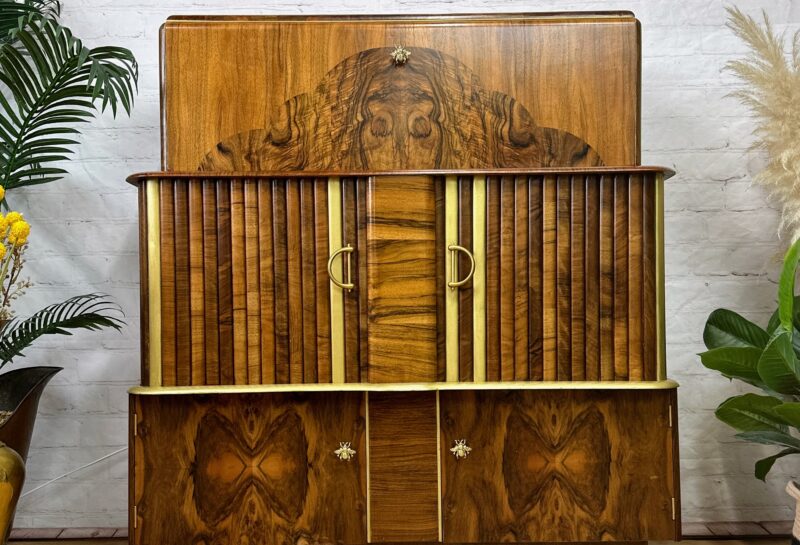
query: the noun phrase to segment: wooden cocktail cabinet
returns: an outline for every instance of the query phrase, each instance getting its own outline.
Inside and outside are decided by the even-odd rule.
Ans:
[[[139,190],[142,287],[142,386],[131,389],[131,540],[137,545],[451,542],[462,543],[673,540],[680,537],[675,383],[667,378],[664,354],[663,185],[671,171],[639,165],[639,25],[630,13],[501,16],[301,18],[171,18],[162,29],[163,171],[129,177]]]

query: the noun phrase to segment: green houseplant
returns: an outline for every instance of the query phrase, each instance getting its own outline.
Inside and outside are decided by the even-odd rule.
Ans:
[[[30,226],[18,212],[9,211],[8,198],[13,189],[57,181],[67,173],[64,167],[76,145],[80,126],[108,108],[115,116],[119,108],[130,114],[138,76],[138,66],[130,50],[113,46],[88,48],[59,22],[61,3],[57,0],[0,0],[0,203],[7,214],[0,215],[0,368],[13,360],[42,335],[69,335],[76,329],[121,328],[121,308],[107,296],[100,294],[79,295],[43,308],[26,319],[16,318],[12,304],[31,284],[20,277]],[[0,460],[15,460],[23,464],[27,454],[39,397],[45,384],[60,367],[34,367],[14,370],[0,375],[0,449],[10,449],[15,456],[0,456]],[[22,481],[18,478],[12,482],[4,480],[4,475],[19,474],[18,468],[0,467],[0,486],[11,485],[14,494],[0,499],[0,542],[6,543]]]

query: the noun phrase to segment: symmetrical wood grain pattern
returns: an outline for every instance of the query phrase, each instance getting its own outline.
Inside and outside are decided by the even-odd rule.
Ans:
[[[487,177],[487,378],[491,380],[615,380],[628,381],[653,380],[657,377],[656,330],[655,174],[621,172],[613,174],[574,173],[570,174]]]
[[[441,392],[444,542],[456,543],[660,540],[675,540],[677,527],[672,515],[672,498],[676,497],[673,450],[674,435],[669,413],[674,401],[674,391],[587,391]],[[455,439],[465,439],[472,450],[465,459],[457,459],[448,451]]]
[[[364,395],[359,393],[329,394],[273,394],[133,397],[131,401],[137,416],[134,455],[133,491],[138,517],[132,542],[138,545],[183,545],[189,543],[248,543],[252,545],[294,545],[298,543],[365,543],[366,535]],[[349,441],[357,454],[350,461],[341,461],[333,454],[341,441]]]
[[[439,505],[437,435],[437,408],[435,392],[414,392],[410,393],[369,393],[369,460],[370,482],[369,489],[371,542],[414,542],[439,541]]]
[[[315,168],[358,169],[426,168],[563,164],[564,158],[582,154],[586,142],[607,165],[633,165],[639,161],[639,24],[629,12],[627,13],[493,16],[261,18],[172,18],[162,28],[164,135],[164,169],[195,170],[209,151],[215,150],[206,165],[212,167],[303,169]],[[413,53],[405,66],[394,68],[388,55],[395,44],[402,44]]]
[[[328,240],[327,179],[173,179],[165,178],[160,181],[162,364],[162,381],[165,386],[331,382],[329,280],[327,276]]]
[[[343,242],[356,248],[353,267],[356,289],[345,293],[345,361],[347,381],[392,382],[441,381],[444,375],[444,318],[442,297],[444,292],[443,179],[424,176],[379,176],[343,180]]]

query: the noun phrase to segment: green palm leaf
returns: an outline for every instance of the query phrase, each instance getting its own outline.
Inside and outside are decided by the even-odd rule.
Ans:
[[[20,17],[33,16],[57,18],[60,14],[60,10],[61,6],[59,0],[25,0],[21,2],[14,0],[0,0],[0,43],[11,43],[14,41],[9,32],[17,28]]]
[[[40,336],[52,334],[71,335],[70,329],[98,330],[109,327],[119,330],[124,323],[114,314],[122,314],[122,309],[106,295],[97,293],[76,296],[59,303],[47,306],[25,320],[14,319],[0,329],[0,368],[17,356],[23,356],[22,351],[32,344]]]
[[[120,105],[129,115],[138,78],[138,67],[133,55],[128,49],[108,46],[88,49],[67,29],[54,20],[31,14],[20,19],[9,35],[19,42],[15,45],[8,43],[0,45],[0,85],[4,92],[0,97],[0,185],[7,189],[59,180],[67,171],[54,163],[65,160],[77,143],[74,136],[80,132],[74,127],[93,118],[99,104],[100,112],[110,107],[115,116]],[[0,11],[9,2],[0,0]]]

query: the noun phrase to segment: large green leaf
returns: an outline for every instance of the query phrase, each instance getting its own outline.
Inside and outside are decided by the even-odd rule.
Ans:
[[[73,297],[62,302],[45,307],[26,320],[15,319],[5,325],[0,331],[0,368],[17,356],[23,356],[23,351],[41,336],[51,334],[71,335],[70,329],[97,330],[108,327],[119,330],[123,323],[115,314],[122,314],[120,307],[103,294],[87,294]]]
[[[0,46],[0,86],[6,89],[0,96],[0,185],[7,189],[28,185],[45,183],[60,179],[67,172],[57,163],[65,160],[76,143],[77,126],[90,120],[96,113],[96,104],[103,110],[109,106],[115,115],[119,105],[129,114],[139,70],[133,55],[128,49],[113,47],[87,48],[65,28],[52,19],[36,16],[22,17],[10,34],[18,43],[14,45],[7,43]]]
[[[711,313],[706,323],[703,336],[706,347],[710,349],[732,346],[764,348],[769,341],[769,334],[762,328],[733,311],[725,309],[717,309]]]
[[[762,349],[749,346],[732,346],[726,347],[714,348],[706,352],[699,354],[702,362],[705,367],[719,372],[729,378],[737,378],[758,385],[764,385],[758,371],[758,363],[762,354]]]
[[[794,437],[786,433],[770,431],[753,431],[738,433],[736,437],[747,441],[761,444],[782,446],[794,449],[800,449],[800,439]]]
[[[790,248],[785,255],[784,262],[779,282],[778,293],[778,299],[780,323],[783,329],[791,334],[793,330],[794,289],[797,266],[800,259],[800,239],[798,239]]]
[[[757,479],[764,481],[766,476],[774,465],[775,461],[787,455],[800,453],[800,449],[792,448],[787,448],[774,455],[758,460],[755,464],[754,473]]]
[[[800,402],[785,402],[775,407],[775,411],[784,422],[800,430]]]
[[[793,302],[793,325],[796,330],[800,330],[800,296],[795,295]],[[779,309],[776,308],[770,318],[766,330],[770,337],[780,325]]]
[[[788,433],[788,427],[781,417],[775,412],[775,408],[782,404],[781,400],[773,397],[750,393],[730,398],[721,404],[715,412],[717,418],[740,432],[765,431]]]
[[[762,353],[757,366],[759,376],[768,388],[778,393],[796,395],[800,394],[800,363],[792,347],[792,333],[782,330],[782,325]]]

